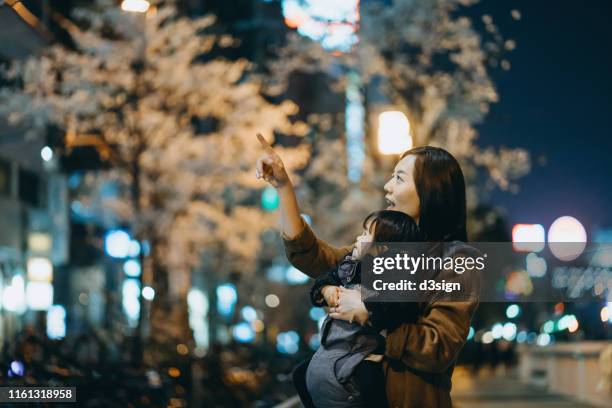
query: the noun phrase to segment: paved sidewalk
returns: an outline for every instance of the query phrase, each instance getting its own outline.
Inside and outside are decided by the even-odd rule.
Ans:
[[[567,408],[586,408],[592,406],[587,404],[577,402],[567,397],[548,393],[545,388],[524,384],[519,381],[515,374],[496,375],[490,372],[483,372],[477,377],[472,376],[466,369],[458,367],[453,379],[452,399],[456,408]]]
[[[514,373],[501,373],[495,374],[489,371],[481,371],[477,377],[473,376],[468,370],[462,367],[457,367],[453,376],[453,386],[452,397],[455,408],[592,408],[593,406],[575,401],[567,397],[548,393],[545,388],[521,383]],[[302,407],[298,397],[294,397],[276,406],[275,408],[297,408]]]

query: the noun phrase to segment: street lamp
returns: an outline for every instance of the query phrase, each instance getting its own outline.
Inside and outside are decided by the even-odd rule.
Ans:
[[[413,144],[409,120],[403,112],[397,111],[387,111],[379,114],[378,133],[378,147],[381,154],[388,155],[400,154],[412,148]]]
[[[148,11],[150,5],[149,1],[143,0],[123,0],[121,4],[121,8],[123,11],[132,12],[144,13]]]
[[[587,240],[587,234],[582,224],[576,218],[569,216],[564,216],[555,220],[549,229],[548,234],[549,247],[551,251],[559,260],[566,261],[570,261],[579,257],[585,249]]]
[[[539,252],[543,250],[545,245],[545,232],[544,227],[540,224],[515,224],[512,230],[512,239],[514,251],[521,252]]]

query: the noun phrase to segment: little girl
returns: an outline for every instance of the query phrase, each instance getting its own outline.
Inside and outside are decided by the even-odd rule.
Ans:
[[[385,393],[384,378],[381,362],[385,350],[383,333],[412,318],[416,319],[418,303],[401,303],[375,302],[377,293],[373,292],[363,300],[370,314],[370,323],[363,326],[355,322],[349,322],[331,318],[328,314],[321,328],[321,345],[309,362],[305,377],[307,396],[302,383],[296,385],[306,407],[313,404],[318,408],[335,407],[382,407],[387,406]],[[352,254],[347,256],[338,266],[318,277],[311,290],[311,300],[315,306],[337,306],[339,286],[351,289],[360,289],[362,262],[373,242],[421,242],[422,237],[414,220],[403,212],[384,210],[369,214],[363,224],[363,233],[357,238]]]

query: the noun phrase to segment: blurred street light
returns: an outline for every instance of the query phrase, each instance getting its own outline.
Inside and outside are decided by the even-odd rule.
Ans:
[[[152,287],[148,286],[145,286],[142,290],[142,295],[146,300],[151,301],[154,299],[155,295],[155,291]]]
[[[311,319],[315,321],[319,321],[322,317],[325,317],[325,311],[323,308],[319,307],[312,307],[310,310],[309,315]]]
[[[612,317],[610,314],[610,309],[606,306],[604,306],[601,310],[600,315],[601,321],[605,323],[612,321]]]
[[[50,260],[46,258],[40,257],[32,257],[27,260],[27,276],[30,281],[44,282],[48,283],[52,281],[53,277],[53,266]]]
[[[53,265],[49,259],[44,257],[30,257],[27,261],[27,276],[29,281],[26,286],[26,299],[28,307],[32,310],[41,311],[46,311],[53,305],[53,286],[51,282],[53,281]]]
[[[265,298],[265,302],[267,306],[271,308],[275,308],[280,304],[280,300],[278,296],[274,294],[268,294]]]
[[[41,150],[41,157],[44,161],[48,161],[52,160],[53,156],[53,150],[48,146],[44,146]]]
[[[198,288],[191,288],[188,293],[187,299],[189,314],[189,324],[193,331],[193,335],[197,346],[196,351],[201,350],[201,348],[207,348],[209,344],[208,321],[207,317],[209,308],[209,300],[207,295]]]
[[[303,284],[309,281],[310,278],[305,274],[298,269],[293,266],[289,266],[286,270],[286,279],[287,283],[296,285]]]
[[[470,326],[467,338],[467,341],[472,340],[470,339],[474,338],[475,332],[474,328],[471,326]]]
[[[28,306],[31,310],[42,311],[48,310],[53,305],[53,284],[46,282],[38,282],[34,281],[32,282],[28,282],[26,288],[26,297]]]
[[[21,362],[16,360],[11,362],[8,374],[10,376],[8,377],[18,376],[20,377],[24,375],[25,371],[25,368],[23,363]]]
[[[51,339],[57,340],[65,337],[66,333],[66,311],[64,307],[60,305],[54,305],[48,308],[46,322],[47,320],[47,336]]]
[[[19,314],[23,314],[26,310],[25,282],[21,275],[14,275],[11,281],[11,284],[3,288],[2,297],[3,306],[5,310]]]
[[[545,235],[544,227],[540,224],[515,224],[512,230],[513,249],[518,252],[539,252],[544,249]]]
[[[500,339],[503,335],[503,330],[504,326],[500,323],[495,323],[497,324],[493,325],[491,332],[494,339]]]
[[[35,253],[45,254],[50,252],[52,248],[52,239],[50,233],[38,232],[32,232],[28,234],[28,251]]]
[[[122,11],[143,13],[148,11],[150,5],[149,1],[143,0],[122,0],[121,7]]]
[[[291,331],[279,333],[276,340],[277,344],[277,349],[280,353],[287,354],[292,354],[296,353],[299,349],[299,336],[297,332],[291,330]]]
[[[229,283],[218,286],[216,290],[217,300],[217,310],[220,315],[227,317],[231,316],[233,312],[238,297],[235,285]]]
[[[546,333],[538,335],[537,340],[537,345],[540,346],[546,346],[550,344],[551,342],[551,337],[549,334]]]
[[[131,239],[129,234],[125,231],[121,230],[111,230],[106,234],[105,239],[105,249],[108,255],[114,258],[124,258],[128,256],[129,252]]]
[[[511,304],[513,305],[509,305],[506,310],[506,316],[511,319],[517,317],[520,313],[520,306],[516,304]]]
[[[389,111],[379,114],[378,133],[378,148],[381,154],[389,155],[400,154],[413,147],[413,142],[410,125],[409,121],[405,114],[399,111]]]
[[[360,17],[358,0],[311,0],[307,1],[297,0],[281,0],[281,8],[285,23],[288,27],[297,29],[298,33],[320,43],[327,50],[338,52],[348,52],[358,40],[357,35]]]
[[[233,327],[232,332],[232,336],[238,341],[244,343],[249,343],[253,341],[255,337],[255,332],[249,323],[243,322]]]
[[[585,249],[587,238],[586,232],[582,224],[576,218],[569,216],[564,216],[555,220],[548,230],[548,237],[549,247],[554,256],[563,261],[570,261],[579,257]]]
[[[545,322],[542,327],[542,331],[545,333],[551,333],[554,331],[555,325],[553,321],[551,320],[549,320]]]
[[[579,324],[575,315],[565,315],[558,321],[557,326],[559,330],[563,330],[567,329],[571,333],[575,332],[578,328]]]
[[[257,313],[255,309],[251,306],[246,306],[241,309],[241,315],[244,320],[250,323],[257,319]]]
[[[514,340],[516,336],[517,328],[517,327],[514,323],[508,322],[504,324],[503,329],[503,333],[502,335],[505,340],[510,341]]]
[[[273,211],[278,208],[280,203],[280,199],[277,192],[275,188],[271,187],[268,187],[263,190],[261,197],[261,204],[262,208],[266,211]]]
[[[547,265],[546,260],[542,257],[540,257],[534,253],[529,253],[526,257],[526,269],[530,277],[543,277],[546,273],[547,269]]]
[[[124,263],[123,268],[124,273],[129,277],[134,278],[138,278],[141,274],[141,266],[139,262],[135,260],[129,260]]]
[[[251,326],[255,332],[262,332],[265,326],[262,320],[258,319],[255,320],[251,322]]]
[[[128,317],[128,321],[132,324],[136,323],[139,317],[140,311],[140,304],[138,300],[140,292],[140,282],[136,279],[131,278],[124,280],[122,287],[122,303],[124,311]]]

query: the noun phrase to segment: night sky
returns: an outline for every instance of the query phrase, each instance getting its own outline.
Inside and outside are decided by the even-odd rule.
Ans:
[[[534,164],[532,172],[520,181],[520,191],[516,195],[498,191],[492,194],[490,203],[506,208],[509,223],[541,223],[547,229],[556,218],[563,215],[572,215],[583,223],[589,235],[597,227],[612,227],[612,164],[610,160],[612,141],[609,123],[612,117],[612,3],[608,0],[569,1],[525,0],[484,0],[481,4],[471,7],[470,14],[480,16],[484,13],[491,15],[504,38],[517,40],[517,48],[507,56],[512,65],[511,71],[493,70],[492,74],[500,96],[500,102],[494,105],[486,121],[478,126],[480,145],[502,145],[527,148],[532,154]],[[518,9],[523,17],[517,22],[511,16],[511,9]],[[546,166],[537,165],[540,156],[546,157]]]

